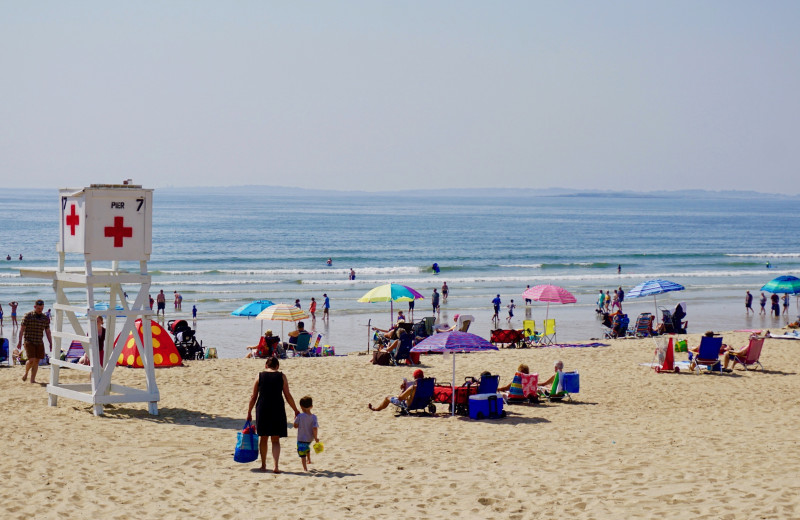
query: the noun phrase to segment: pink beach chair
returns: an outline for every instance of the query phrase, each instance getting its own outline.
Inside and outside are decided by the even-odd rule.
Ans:
[[[749,366],[757,365],[763,370],[763,366],[760,362],[760,356],[763,348],[764,338],[750,338],[748,349],[744,356],[733,356],[731,357],[733,364],[731,369],[735,368],[736,364],[739,363],[743,365],[746,371]]]

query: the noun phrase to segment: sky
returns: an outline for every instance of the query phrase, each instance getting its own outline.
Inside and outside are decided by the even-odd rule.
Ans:
[[[146,187],[263,185],[365,191],[432,188],[529,188],[753,190],[770,193],[800,194],[797,173],[800,156],[800,2],[794,1],[457,1],[137,1],[0,1],[0,176],[5,187],[58,187],[120,182],[127,177]]]

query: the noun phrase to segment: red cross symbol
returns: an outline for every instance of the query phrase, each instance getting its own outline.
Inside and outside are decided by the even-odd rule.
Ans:
[[[123,247],[123,238],[128,238],[133,236],[133,227],[124,227],[124,217],[116,216],[114,219],[114,226],[109,226],[104,228],[105,237],[114,237],[114,242],[113,247]]]
[[[71,227],[71,235],[74,236],[75,234],[75,227],[79,225],[80,221],[79,215],[75,213],[76,208],[75,204],[71,204],[71,213],[66,216],[66,225]]]

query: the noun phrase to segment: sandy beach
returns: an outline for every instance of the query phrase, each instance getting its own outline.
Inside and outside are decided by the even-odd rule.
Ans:
[[[237,429],[243,425],[252,384],[263,365],[261,360],[225,359],[192,362],[183,367],[158,370],[157,379],[161,395],[158,417],[147,414],[144,404],[107,406],[105,416],[94,417],[88,404],[61,398],[57,407],[48,407],[45,387],[21,382],[22,366],[0,368],[5,453],[0,475],[6,483],[1,493],[3,518],[236,518],[241,516],[295,518],[552,518],[566,514],[578,518],[794,518],[800,514],[799,440],[800,386],[794,365],[798,343],[768,338],[761,358],[766,371],[746,372],[738,368],[731,374],[659,374],[639,364],[653,360],[653,339],[608,341],[609,347],[521,349],[458,355],[456,380],[488,370],[507,383],[521,361],[545,377],[557,358],[581,374],[581,392],[570,402],[507,406],[508,416],[502,420],[480,421],[446,415],[441,405],[436,416],[396,417],[391,409],[371,413],[366,404],[396,393],[401,378],[411,376],[412,368],[372,366],[363,355],[284,360],[281,365],[294,396],[313,395],[325,452],[313,457],[312,472],[304,473],[295,451],[295,430],[282,442],[281,475],[258,473],[256,464],[236,464],[232,458]],[[452,367],[439,356],[422,356],[425,375],[449,382]],[[118,368],[113,380],[126,385],[143,385],[142,371]],[[725,342],[738,347],[747,343],[747,333],[724,333]],[[82,380],[85,374],[63,372],[65,380]],[[42,368],[38,379],[47,381],[50,368]],[[690,346],[699,342],[699,334],[688,335]]]

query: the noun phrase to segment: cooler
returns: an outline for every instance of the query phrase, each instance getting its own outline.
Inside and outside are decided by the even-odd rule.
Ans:
[[[472,419],[497,418],[504,417],[505,413],[503,409],[504,405],[502,394],[491,393],[493,394],[477,394],[469,396],[469,417]]]
[[[562,385],[563,389],[566,393],[573,394],[579,393],[579,376],[578,372],[566,372],[562,374],[563,380]]]

